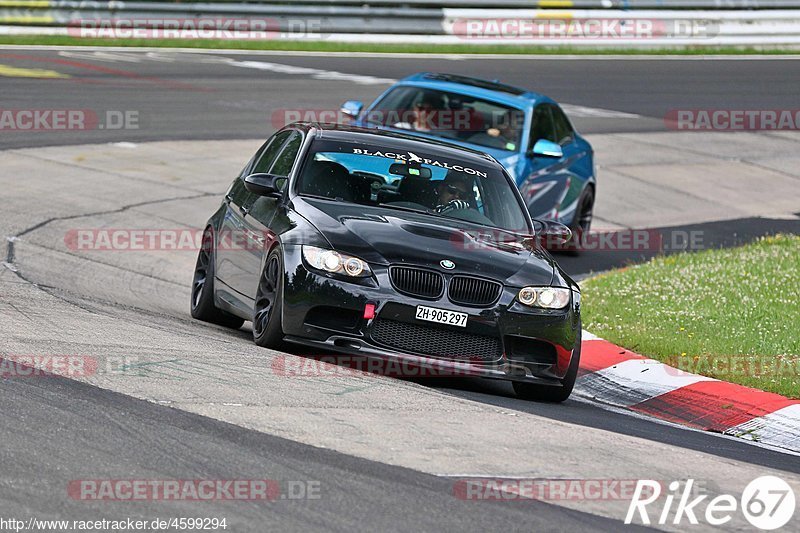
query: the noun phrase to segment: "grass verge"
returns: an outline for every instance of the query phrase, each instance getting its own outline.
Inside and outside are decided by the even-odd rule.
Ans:
[[[800,243],[800,235],[779,235],[764,238],[743,247],[681,254],[657,258],[647,263],[612,271],[587,280],[583,286],[583,326],[593,333],[616,344],[684,370],[796,398],[800,397]]]
[[[453,45],[415,44],[350,43],[317,41],[246,40],[182,39],[139,39],[85,38],[66,36],[38,35],[1,35],[0,45],[101,46],[217,49],[295,51],[336,52],[404,53],[453,54],[510,54],[583,55],[743,55],[763,54],[772,55],[798,54],[800,50],[791,48],[781,49],[776,48],[764,49],[753,47],[720,47],[698,46],[677,48],[640,49],[627,47],[613,48],[595,48],[559,46],[509,45],[485,45],[457,44]]]

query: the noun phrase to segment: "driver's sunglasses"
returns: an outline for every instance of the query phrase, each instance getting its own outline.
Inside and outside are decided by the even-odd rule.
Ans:
[[[455,195],[462,199],[466,196],[467,192],[453,185],[446,185],[447,191],[451,194]]]

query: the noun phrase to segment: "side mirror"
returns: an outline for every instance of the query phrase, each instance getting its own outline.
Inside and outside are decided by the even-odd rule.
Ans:
[[[277,176],[265,173],[255,173],[247,176],[244,180],[245,187],[248,191],[258,195],[263,196],[278,198],[282,196],[280,180],[285,180],[288,178],[281,176]]]
[[[363,104],[361,101],[353,100],[349,100],[344,103],[341,107],[340,112],[346,115],[352,119],[356,119],[360,114],[363,108]]]
[[[549,245],[558,244],[564,244],[570,241],[572,237],[572,230],[567,226],[558,222],[537,219],[535,222],[540,229],[537,231],[537,235],[546,247]]]
[[[540,139],[535,144],[532,150],[532,154],[535,156],[542,156],[546,157],[559,158],[563,157],[563,151],[560,145],[551,141],[544,139]]]

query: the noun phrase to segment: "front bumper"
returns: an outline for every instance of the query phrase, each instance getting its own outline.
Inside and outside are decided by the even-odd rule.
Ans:
[[[282,324],[287,341],[315,348],[323,355],[332,352],[356,355],[439,371],[448,375],[468,375],[516,381],[527,381],[558,386],[568,370],[579,333],[579,295],[573,291],[573,301],[566,309],[555,311],[529,308],[516,301],[517,289],[504,288],[498,301],[490,307],[469,307],[450,302],[446,294],[437,299],[415,298],[398,293],[390,283],[388,267],[370,264],[375,276],[354,282],[311,270],[302,262],[300,246],[288,246],[284,248],[286,273]],[[496,346],[496,355],[466,356],[463,351],[449,355],[426,352],[425,337],[412,342],[412,334],[432,335],[431,339],[447,338],[457,352],[460,341]],[[469,316],[466,328],[423,322],[414,317],[418,305],[465,313]],[[385,328],[387,322],[401,329],[390,343],[384,335],[377,335],[379,326]],[[367,303],[375,304],[375,318],[364,319],[364,309]],[[408,334],[408,343],[404,344],[403,337]]]
[[[534,373],[528,366],[509,361],[490,366],[402,353],[385,350],[346,336],[333,336],[322,342],[299,337],[286,336],[284,341],[318,349],[324,354],[331,352],[359,356],[368,359],[375,359],[386,363],[379,365],[366,365],[366,369],[374,369],[379,373],[397,377],[477,377],[510,381],[520,381],[552,386],[561,386],[561,382],[556,378],[543,376]],[[353,358],[342,358],[341,362],[354,363]],[[364,364],[357,367],[363,368]]]

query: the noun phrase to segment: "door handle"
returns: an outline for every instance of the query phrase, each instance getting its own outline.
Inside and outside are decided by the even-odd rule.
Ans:
[[[227,194],[224,197],[225,202],[228,204],[233,200],[232,196],[231,196]]]
[[[240,206],[239,208],[240,212],[243,216],[247,216],[249,214],[250,208],[244,206]]]

